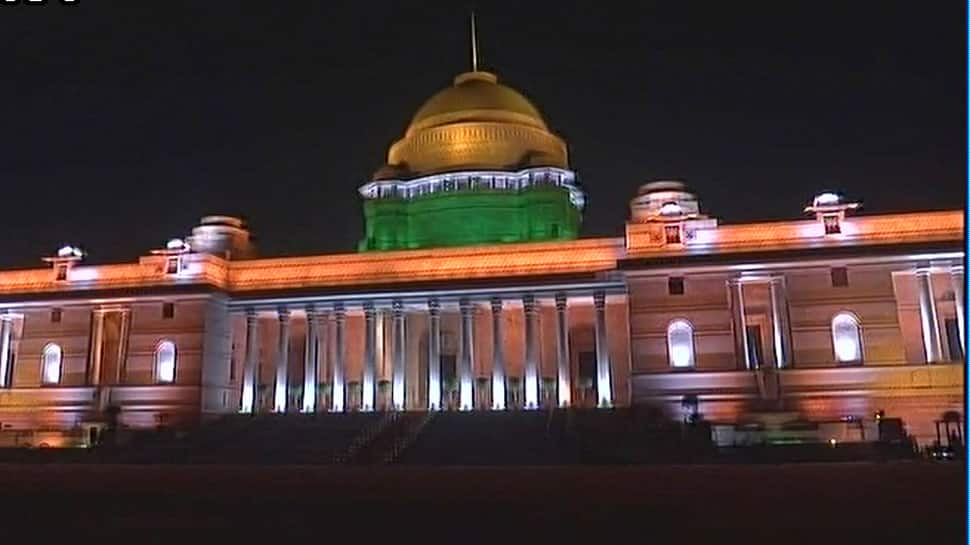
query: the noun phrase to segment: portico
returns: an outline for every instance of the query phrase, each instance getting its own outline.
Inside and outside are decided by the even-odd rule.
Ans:
[[[581,382],[569,330],[586,327],[591,331],[592,346],[578,348],[596,355],[591,397],[601,407],[629,403],[616,395],[614,363],[629,364],[614,347],[624,345],[626,332],[611,325],[612,309],[626,306],[626,288],[622,282],[597,281],[593,282],[504,288],[368,294],[298,298],[274,298],[233,301],[231,312],[245,318],[233,332],[237,344],[245,347],[240,412],[258,412],[375,410],[383,407],[376,384],[390,384],[390,408],[397,410],[437,410],[449,407],[450,388],[456,387],[457,410],[522,408],[528,410],[547,405],[571,406],[576,386]],[[543,391],[542,384],[554,385],[552,391]],[[625,383],[618,389],[628,396]],[[390,328],[379,327],[386,318]],[[453,376],[455,385],[443,378]]]

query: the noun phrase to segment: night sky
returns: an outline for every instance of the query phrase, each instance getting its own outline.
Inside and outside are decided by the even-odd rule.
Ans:
[[[0,6],[0,38],[4,69],[0,84],[0,184],[3,194],[1,267],[35,266],[64,242],[82,245],[92,262],[129,261],[189,231],[203,214],[226,213],[245,216],[264,256],[352,251],[363,230],[357,187],[382,165],[388,146],[400,136],[421,103],[469,67],[468,18],[471,2],[290,1],[286,2],[81,0],[71,8],[52,0],[45,6]],[[620,235],[635,188],[650,179],[685,179],[700,197],[702,210],[727,222],[801,217],[801,209],[820,189],[834,189],[861,200],[867,213],[963,207],[966,175],[966,18],[964,2],[841,2],[641,2],[478,2],[482,65],[534,101],[551,127],[569,143],[572,165],[589,193],[583,236]]]

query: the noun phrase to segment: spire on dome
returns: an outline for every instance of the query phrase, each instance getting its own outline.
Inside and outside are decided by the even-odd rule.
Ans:
[[[472,11],[470,19],[471,35],[470,33],[471,41],[472,69],[473,73],[478,71],[478,48],[476,26],[476,20],[474,11]]]

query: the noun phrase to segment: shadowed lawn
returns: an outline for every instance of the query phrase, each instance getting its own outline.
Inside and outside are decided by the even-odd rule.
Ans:
[[[435,543],[520,542],[528,532],[540,532],[542,543],[596,542],[597,537],[630,535],[626,543],[929,543],[963,543],[963,467],[957,464],[900,462],[792,465],[490,468],[240,466],[0,465],[0,521],[7,535],[28,535],[46,543],[57,536],[100,537],[112,542],[159,543],[194,535],[224,542],[328,542],[372,543],[376,539],[411,538]]]

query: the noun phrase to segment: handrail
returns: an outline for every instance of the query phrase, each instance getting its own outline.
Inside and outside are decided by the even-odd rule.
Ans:
[[[355,457],[357,453],[370,443],[384,430],[390,425],[398,419],[398,413],[394,411],[390,411],[384,413],[378,421],[362,430],[351,442],[343,453],[334,456],[334,462],[339,464],[348,463]]]
[[[383,459],[384,464],[395,463],[403,452],[412,445],[414,441],[433,418],[437,412],[428,410],[421,418],[415,426],[394,443],[388,454]]]

